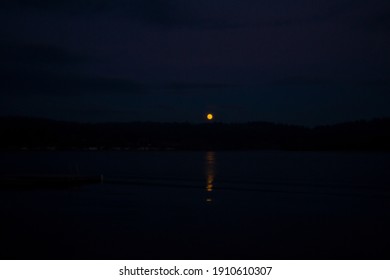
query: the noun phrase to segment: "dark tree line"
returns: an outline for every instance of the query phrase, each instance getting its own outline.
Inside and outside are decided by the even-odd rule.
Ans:
[[[311,128],[302,126],[279,124],[264,122],[236,123],[232,124],[224,123],[205,123],[201,124],[185,123],[165,123],[143,122],[119,123],[83,123],[56,121],[45,119],[16,117],[2,117],[0,121],[1,137],[0,148],[5,150],[22,149],[138,149],[147,150],[151,149],[164,150],[170,149],[189,150],[222,149],[232,150],[249,149],[319,150],[390,150],[390,118],[359,121]]]

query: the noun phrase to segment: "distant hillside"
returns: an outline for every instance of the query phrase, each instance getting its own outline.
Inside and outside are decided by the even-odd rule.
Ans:
[[[245,149],[273,149],[296,150],[390,150],[390,119],[376,119],[369,121],[359,121],[312,128],[300,126],[279,124],[264,122],[256,122],[235,124],[217,123],[194,124],[190,123],[158,123],[146,122],[89,124],[20,117],[2,117],[0,121],[1,134],[0,149],[6,150],[35,149],[57,149],[61,150],[76,149],[94,149],[167,150],[195,150],[218,149],[238,150]]]

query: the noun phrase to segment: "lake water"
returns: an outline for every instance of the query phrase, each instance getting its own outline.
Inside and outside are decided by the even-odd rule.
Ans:
[[[390,153],[241,151],[195,152],[130,152],[125,151],[109,152],[2,152],[0,161],[1,175],[103,175],[105,183],[60,190],[56,188],[23,190],[0,189],[0,212],[2,219],[2,229],[0,235],[5,245],[0,251],[0,257],[7,259],[373,259],[390,258],[390,178],[388,170],[390,159]]]

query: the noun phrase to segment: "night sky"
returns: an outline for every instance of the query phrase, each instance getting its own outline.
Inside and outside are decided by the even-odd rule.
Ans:
[[[0,4],[0,114],[29,116],[88,122],[115,121],[148,121],[203,122],[206,112],[215,112],[216,120],[226,122],[269,121],[297,124],[313,125],[390,116],[390,0],[384,0],[188,0],[58,0],[54,1],[2,0]]]

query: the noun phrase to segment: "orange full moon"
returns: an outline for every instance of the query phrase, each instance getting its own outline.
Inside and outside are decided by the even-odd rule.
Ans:
[[[208,120],[212,120],[214,118],[213,114],[209,113],[208,115],[207,113],[207,118]]]

